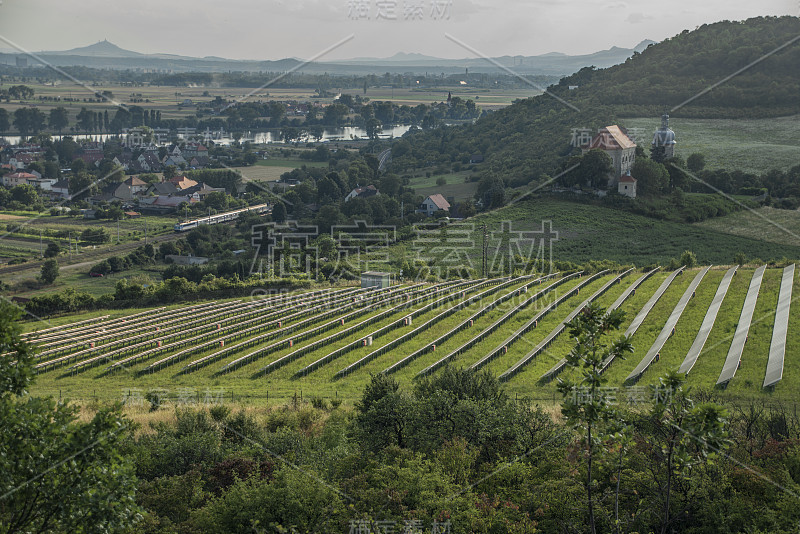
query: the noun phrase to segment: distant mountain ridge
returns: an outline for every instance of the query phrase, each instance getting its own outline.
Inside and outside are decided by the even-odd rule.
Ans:
[[[69,55],[95,57],[141,57],[145,54],[124,49],[106,40],[104,40],[87,46],[76,48],[64,51],[56,51],[42,52],[42,54],[55,55]]]
[[[532,75],[565,76],[587,66],[602,68],[618,64],[656,42],[645,39],[633,48],[614,47],[590,54],[572,55],[556,52],[530,56],[517,55],[496,57],[488,61],[482,58],[445,59],[414,52],[399,52],[388,58],[363,57],[314,63],[304,66],[303,70],[311,73],[328,72],[334,74],[359,74],[393,72],[427,72],[432,71],[454,73],[467,69],[471,72],[499,72],[498,63],[521,74]],[[176,72],[279,71],[299,66],[302,60],[294,58],[287,58],[280,60],[235,60],[212,56],[202,58],[163,53],[146,54],[124,49],[106,39],[94,44],[62,51],[44,51],[37,53],[42,59],[57,66],[80,66],[113,69],[156,69]],[[13,63],[14,53],[0,53],[0,62]]]

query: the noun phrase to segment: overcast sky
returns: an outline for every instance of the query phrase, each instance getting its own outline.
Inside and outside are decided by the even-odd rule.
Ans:
[[[617,46],[631,48],[646,38],[658,41],[703,24],[724,20],[740,20],[761,15],[799,15],[799,0],[732,1],[728,0],[619,1],[615,0],[299,0],[66,0],[2,0],[0,7],[0,36],[31,51],[71,49],[106,39],[126,49],[147,53],[169,53],[201,57],[212,56],[240,59],[279,59],[287,57],[312,58],[351,35],[355,37],[325,54],[320,60],[359,57],[387,57],[399,52],[413,52],[448,58],[512,55],[533,55],[551,52],[582,54]],[[447,32],[469,48],[465,48],[444,37]]]

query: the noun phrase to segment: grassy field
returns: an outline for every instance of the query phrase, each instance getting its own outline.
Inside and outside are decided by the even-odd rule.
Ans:
[[[705,155],[708,169],[719,169],[738,170],[759,174],[765,173],[771,169],[787,169],[800,163],[800,116],[791,116],[771,119],[694,119],[674,118],[670,120],[670,127],[675,131],[677,143],[675,153],[685,159],[693,153],[701,153]],[[660,118],[626,118],[619,121],[626,128],[644,128],[647,149],[649,147],[653,133],[660,125]]]
[[[744,210],[722,217],[709,219],[696,224],[696,226],[706,229],[749,238],[763,240],[782,245],[800,246],[800,211],[792,210],[785,210],[768,207],[762,207],[755,210]]]
[[[428,350],[394,375],[407,388],[418,372],[482,331],[515,306],[547,285],[532,285],[527,293],[515,294],[523,285],[522,280],[503,287],[468,288],[452,293],[456,298],[423,312],[421,306],[434,301],[430,298],[408,308],[400,307],[382,319],[336,341],[326,343],[265,375],[256,372],[263,366],[328,335],[375,316],[387,307],[371,306],[349,322],[291,345],[287,343],[295,334],[256,339],[254,344],[186,375],[179,372],[186,363],[217,351],[219,347],[203,350],[178,363],[149,374],[139,373],[156,358],[128,365],[121,373],[105,374],[106,364],[71,375],[63,368],[39,374],[32,392],[88,401],[94,398],[109,401],[158,389],[177,399],[182,396],[200,400],[211,396],[258,404],[284,403],[295,395],[338,398],[352,405],[370,376],[424,346],[501,297],[511,299],[479,318],[472,327],[462,330],[434,350]],[[735,400],[757,397],[793,402],[800,375],[800,365],[788,356],[783,380],[771,391],[761,389],[772,331],[782,269],[767,269],[739,371],[726,389],[717,389],[719,395]],[[737,273],[704,350],[688,378],[691,386],[713,388],[727,353],[754,268],[741,268]],[[723,267],[711,269],[702,281],[661,353],[661,358],[646,371],[637,387],[657,383],[658,377],[668,369],[677,368],[691,345],[724,273]],[[654,341],[681,296],[699,270],[693,269],[676,278],[632,339],[636,351],[625,360],[615,362],[605,375],[611,386],[620,386]],[[532,349],[581,302],[615,276],[611,274],[595,279],[546,316],[531,330],[486,366],[493,374],[501,373]],[[566,332],[505,385],[509,393],[550,403],[558,400],[554,382],[540,383],[539,377],[570,350],[572,343]],[[553,290],[550,295],[518,311],[495,332],[455,359],[452,365],[467,366],[481,358],[560,295],[575,287],[581,280],[574,279]],[[431,327],[344,377],[336,378],[336,372],[446,311],[459,302],[486,290],[484,299],[449,314]],[[297,377],[298,370],[332,351],[360,339],[383,326],[396,322],[418,309],[413,325],[398,327],[375,339],[372,346],[353,349],[305,376]],[[623,330],[669,273],[661,271],[643,283],[622,306],[626,316]],[[223,375],[217,373],[222,365],[251,351],[275,344],[274,349],[242,367]],[[790,317],[790,332],[787,341],[787,356],[800,349],[800,335],[797,328],[800,310],[794,302]],[[596,301],[608,307],[642,273],[631,273]],[[119,317],[121,312],[95,312],[53,319],[47,327],[107,314]],[[313,319],[299,331],[332,319]],[[795,278],[795,301],[800,298],[799,280]],[[627,389],[619,389],[619,402],[624,402]],[[567,369],[562,376],[576,377],[574,371]],[[126,314],[142,311],[127,309]],[[293,306],[286,313],[298,311]],[[28,330],[36,325],[27,323]]]
[[[487,224],[490,234],[490,250],[494,251],[500,244],[500,229],[507,220],[511,231],[542,232],[542,221],[552,221],[552,230],[558,233],[558,240],[553,242],[553,255],[556,260],[584,263],[593,259],[606,259],[643,266],[658,263],[665,263],[688,249],[694,251],[700,261],[721,264],[731,263],[739,251],[750,258],[760,258],[766,261],[784,258],[800,258],[800,247],[787,244],[778,245],[753,237],[739,237],[701,226],[657,220],[615,209],[551,198],[538,198],[525,200],[470,219],[468,225],[474,246],[464,249],[477,265],[480,252],[478,232],[481,224]],[[518,241],[524,252],[531,246],[524,236]],[[543,236],[531,235],[538,239]]]
[[[472,173],[469,171],[461,171],[461,172],[438,175],[427,176],[425,175],[412,177],[409,184],[418,195],[426,196],[438,193],[442,194],[445,198],[452,197],[457,201],[472,200],[477,190],[478,183],[468,181]],[[438,186],[437,182],[443,179],[447,183]]]

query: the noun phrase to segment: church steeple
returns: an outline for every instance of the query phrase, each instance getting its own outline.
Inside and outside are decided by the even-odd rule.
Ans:
[[[669,115],[665,112],[661,118],[661,126],[655,132],[652,143],[651,156],[657,161],[674,157],[675,133],[669,127]]]

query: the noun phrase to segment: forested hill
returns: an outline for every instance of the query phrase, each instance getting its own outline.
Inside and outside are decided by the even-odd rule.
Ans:
[[[775,116],[794,114],[800,112],[800,17],[782,17],[756,18],[741,22],[724,21],[684,32],[635,54],[624,63],[602,70],[587,68],[561,80],[557,86],[550,88],[551,92],[588,104],[612,106],[618,115],[637,116],[658,114],[665,109],[671,110],[672,115],[684,117],[726,118]],[[730,76],[733,76],[701,96],[682,106],[686,101]],[[580,86],[571,91],[568,86]]]
[[[472,125],[418,131],[395,143],[393,150],[393,167],[398,173],[416,167],[469,161],[469,154],[482,153],[486,158],[479,175],[503,178],[507,185],[519,186],[554,175],[568,153],[571,129],[586,127],[594,129],[611,124],[626,116],[660,116],[665,110],[678,117],[733,118],[771,117],[800,113],[800,18],[787,16],[751,19],[741,22],[722,22],[704,26],[651,46],[619,65],[605,69],[585,68],[548,88],[549,93],[518,102],[500,111],[486,115]],[[693,97],[782,45],[786,46],[697,98]]]

